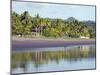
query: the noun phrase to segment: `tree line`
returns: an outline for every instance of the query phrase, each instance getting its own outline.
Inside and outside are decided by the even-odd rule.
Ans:
[[[21,35],[19,36],[28,35],[32,35],[32,33],[35,33],[40,35],[38,36],[51,37],[66,37],[75,38],[79,38],[81,36],[89,37],[91,38],[95,37],[95,33],[92,28],[89,27],[82,22],[75,19],[70,21],[62,19],[56,18],[57,19],[48,18],[44,18],[39,16],[39,14],[36,14],[34,17],[30,16],[31,15],[27,12],[29,11],[25,11],[21,14],[19,14],[13,11],[11,16],[12,20],[11,18],[12,26],[11,25],[12,29],[12,34],[15,35]]]

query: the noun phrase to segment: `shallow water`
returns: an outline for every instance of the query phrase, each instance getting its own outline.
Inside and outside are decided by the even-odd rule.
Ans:
[[[95,69],[95,45],[79,45],[81,46],[77,45],[79,46],[62,47],[56,47],[40,48],[33,48],[22,50],[18,49],[20,50],[16,51],[14,50],[12,53],[11,60],[12,58],[11,63],[11,73],[15,74],[18,73],[28,73],[41,72],[56,71],[72,70],[78,70],[82,69],[80,70],[87,69]]]

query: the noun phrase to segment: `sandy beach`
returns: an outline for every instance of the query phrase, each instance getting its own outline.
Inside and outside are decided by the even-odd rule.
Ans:
[[[71,40],[67,41],[69,40],[59,39],[29,39],[27,38],[23,39],[25,38],[15,39],[16,38],[12,39],[12,50],[20,49],[31,48],[37,48],[50,47],[63,47],[77,45],[90,45],[95,44],[95,40],[88,40],[90,39],[86,40],[88,39],[78,40]]]

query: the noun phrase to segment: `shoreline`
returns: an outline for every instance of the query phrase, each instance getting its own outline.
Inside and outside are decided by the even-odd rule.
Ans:
[[[51,47],[64,47],[68,46],[81,45],[90,45],[95,44],[95,39],[82,39],[84,40],[80,39],[79,40],[77,39],[78,40],[73,39],[75,40],[71,39],[73,40],[69,39],[71,40],[65,39],[39,39],[25,38],[15,38],[17,39],[13,38],[12,41],[11,45],[12,43],[12,48],[11,46],[12,50],[24,49],[27,48],[38,48]]]

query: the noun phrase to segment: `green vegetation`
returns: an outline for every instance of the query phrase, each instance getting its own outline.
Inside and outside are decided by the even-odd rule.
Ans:
[[[76,19],[72,20],[74,19],[69,20],[71,19],[67,20],[60,19],[56,18],[58,19],[44,18],[40,17],[38,13],[35,17],[30,16],[28,12],[26,11],[24,12],[20,15],[15,12],[12,12],[12,34],[15,35],[20,35],[20,37],[22,36],[26,37],[25,36],[44,37],[49,37],[60,38],[58,37],[63,38],[80,38],[82,36],[91,38],[95,38],[95,27],[94,29],[89,26],[85,25],[85,23],[77,20]]]

